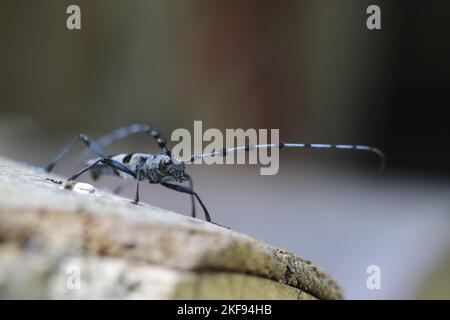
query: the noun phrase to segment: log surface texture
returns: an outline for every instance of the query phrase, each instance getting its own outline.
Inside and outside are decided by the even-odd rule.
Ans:
[[[76,184],[71,191],[48,180],[52,178],[65,181],[62,177],[47,174],[31,166],[0,158],[0,298],[83,299],[320,299],[343,299],[343,293],[338,283],[330,276],[309,260],[241,234],[203,221],[145,204],[133,205],[131,201],[83,183]]]

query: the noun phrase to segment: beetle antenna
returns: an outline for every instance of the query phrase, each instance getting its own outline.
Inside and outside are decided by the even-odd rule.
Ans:
[[[245,151],[247,152],[251,150],[276,148],[283,149],[291,148],[310,149],[328,149],[349,150],[369,152],[376,154],[378,157],[380,162],[379,167],[380,174],[385,168],[386,158],[383,152],[379,149],[375,147],[363,145],[355,145],[333,144],[317,144],[295,143],[279,143],[277,144],[261,144],[247,145],[239,147],[231,148],[224,148],[223,150],[210,153],[203,154],[197,155],[192,155],[188,162],[193,162],[197,159],[203,158],[207,158],[219,156],[225,156],[230,153],[233,153],[241,151]]]

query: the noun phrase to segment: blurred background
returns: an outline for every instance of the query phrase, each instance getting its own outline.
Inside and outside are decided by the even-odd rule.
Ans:
[[[388,168],[382,175],[377,175],[377,160],[369,154],[349,152],[285,150],[281,154],[280,173],[274,176],[260,176],[258,166],[238,165],[214,166],[200,165],[190,166],[197,190],[217,222],[313,260],[337,278],[345,288],[347,298],[357,299],[400,298],[450,298],[450,131],[448,111],[450,56],[448,33],[450,25],[450,3],[443,1],[288,0],[274,1],[250,0],[213,1],[201,0],[174,1],[64,0],[0,0],[0,155],[42,167],[75,135],[82,132],[98,137],[116,128],[133,123],[151,123],[168,136],[177,128],[193,129],[193,120],[203,120],[203,128],[279,128],[281,139],[287,142],[362,144],[375,145],[387,152]],[[189,215],[191,200],[186,196],[153,185],[143,187],[142,201]],[[137,135],[111,147],[110,152],[158,152],[155,143],[144,135]],[[91,155],[80,145],[55,169],[57,173],[68,175],[78,170]],[[81,6],[81,31],[71,31],[66,28],[66,9],[71,3]],[[366,8],[371,4],[380,5],[382,30],[371,31],[366,28]],[[381,290],[368,290],[366,268],[374,264],[381,268]],[[103,188],[112,188],[119,182],[113,178],[106,178],[94,184]],[[122,194],[132,198],[132,184]],[[87,175],[83,181],[93,183]]]

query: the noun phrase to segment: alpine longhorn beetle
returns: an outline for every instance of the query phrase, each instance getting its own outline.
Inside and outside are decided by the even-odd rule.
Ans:
[[[221,151],[191,156],[189,161],[185,162],[173,158],[171,152],[167,147],[166,139],[162,137],[160,131],[148,124],[134,124],[116,130],[103,136],[96,141],[84,134],[78,135],[57,154],[45,169],[49,173],[54,167],[73,146],[80,140],[96,154],[99,158],[88,161],[87,166],[68,178],[64,186],[70,189],[75,179],[89,170],[94,181],[102,175],[115,175],[121,178],[130,178],[136,181],[135,197],[133,203],[138,204],[139,200],[139,185],[141,181],[146,180],[153,184],[159,184],[165,187],[183,193],[191,194],[192,210],[191,216],[196,218],[195,198],[201,206],[207,221],[211,223],[211,217],[205,205],[193,188],[193,182],[191,176],[186,173],[186,164],[198,158],[225,156],[231,152],[236,152],[242,150],[246,151],[263,148],[306,148],[352,150],[366,151],[376,154],[380,160],[380,172],[385,168],[385,154],[378,148],[362,145],[318,144],[293,143],[261,144],[248,145],[232,148],[225,148]],[[104,148],[129,135],[142,132],[149,134],[155,139],[158,145],[162,150],[163,154],[132,153],[109,156],[105,153]],[[186,180],[190,186],[183,185]]]

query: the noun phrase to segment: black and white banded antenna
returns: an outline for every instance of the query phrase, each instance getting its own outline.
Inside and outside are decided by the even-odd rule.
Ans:
[[[277,144],[259,144],[247,145],[239,147],[231,148],[224,148],[223,150],[210,153],[196,155],[192,155],[190,159],[187,163],[192,163],[197,159],[214,157],[221,156],[225,156],[231,153],[242,151],[247,151],[265,148],[265,149],[276,148],[283,149],[287,148],[310,149],[328,149],[347,150],[347,151],[351,150],[369,152],[374,154],[378,156],[380,162],[379,167],[380,174],[385,168],[386,158],[383,152],[379,149],[375,147],[363,145],[356,145],[334,144],[317,144],[295,143],[279,143]]]

